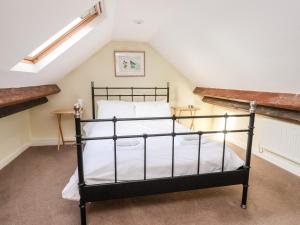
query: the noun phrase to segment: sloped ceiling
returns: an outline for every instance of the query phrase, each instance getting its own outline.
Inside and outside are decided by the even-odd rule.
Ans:
[[[1,1],[1,18],[9,18],[13,20],[0,20],[2,35],[0,45],[1,50],[0,55],[0,86],[25,85],[30,85],[53,82],[61,77],[74,68],[109,41],[114,40],[140,41],[147,42],[198,86],[265,91],[288,92],[300,93],[300,0],[225,0],[191,0],[187,1],[177,0],[105,0],[107,18],[98,27],[38,74],[27,74],[8,72],[11,67],[20,59],[61,28],[61,24],[66,24],[92,5],[92,1],[84,0],[71,0],[49,1],[42,0],[10,1]],[[136,19],[143,21],[139,26],[132,21]]]
[[[164,26],[151,40],[151,44],[166,58],[170,60],[174,65],[199,86],[266,91],[291,92],[300,93],[300,0],[285,0],[229,0],[223,1],[211,0],[209,1],[180,1],[178,8],[169,23]]]

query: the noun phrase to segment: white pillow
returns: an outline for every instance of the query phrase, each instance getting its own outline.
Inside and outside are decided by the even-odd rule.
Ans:
[[[98,110],[97,117],[99,119],[105,119],[112,118],[115,116],[118,118],[134,118],[135,116],[135,106],[133,102],[120,101],[106,100],[99,100],[101,101],[97,101]]]
[[[170,117],[171,115],[169,103],[160,101],[155,101],[157,102],[134,102],[135,107],[136,117]]]

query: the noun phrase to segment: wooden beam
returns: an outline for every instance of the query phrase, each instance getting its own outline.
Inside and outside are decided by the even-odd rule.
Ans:
[[[256,109],[256,113],[259,114],[266,116],[272,117],[278,119],[295,123],[300,124],[300,112],[298,111],[283,109],[266,106],[264,106],[258,105]],[[249,103],[223,99],[208,97],[203,97],[202,101],[210,104],[217,105],[222,107],[231,108],[248,111],[249,109]]]
[[[284,93],[263,92],[253,91],[236,90],[226,89],[207,88],[201,87],[196,87],[194,90],[194,94],[205,96],[232,100],[249,102],[250,101],[256,101],[258,105],[284,109],[300,111],[300,94]]]
[[[35,106],[43,104],[49,101],[48,100],[46,97],[42,97],[44,98],[41,98],[29,101],[23,103],[19,103],[14,105],[11,105],[0,108],[0,118],[11,115],[12,114],[25,110],[26,110]]]
[[[39,99],[47,96],[53,94],[60,92],[60,90],[58,86],[54,84],[50,85],[34,86],[29,87],[15,88],[8,88],[0,89],[0,109],[7,106],[14,105],[21,103],[23,103],[37,99]]]

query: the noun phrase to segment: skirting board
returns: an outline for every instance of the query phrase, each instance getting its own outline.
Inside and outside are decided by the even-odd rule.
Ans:
[[[281,157],[268,152],[264,152],[262,153],[258,151],[254,151],[254,154],[259,157],[266,160],[267,161],[291,173],[292,173],[297,176],[300,177],[300,167],[297,165]]]
[[[31,142],[31,146],[42,146],[57,145],[58,143],[58,142],[57,138],[48,138],[46,139],[33,139]],[[65,137],[65,140],[69,141],[71,140],[75,140],[74,137]]]
[[[281,157],[268,152],[261,152],[253,146],[253,148],[252,153],[257,156],[279,167],[299,177],[300,177],[300,167],[297,165]],[[245,149],[245,143],[244,143],[241,141],[235,139],[233,140],[227,140],[234,144],[243,149]]]
[[[56,138],[51,138],[47,139],[42,139],[32,140],[31,143],[28,143],[20,147],[15,151],[0,161],[0,170],[2,169],[15,159],[22,153],[27,149],[32,146],[44,146],[53,145],[57,145],[57,141],[58,142]],[[74,138],[72,137],[68,137],[64,140],[74,140]]]
[[[4,159],[0,160],[0,170],[2,169],[12,161],[16,158],[27,149],[31,146],[29,142],[28,144],[26,144],[20,147],[15,151],[6,157]]]

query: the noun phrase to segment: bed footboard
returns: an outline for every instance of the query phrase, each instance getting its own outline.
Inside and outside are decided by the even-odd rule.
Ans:
[[[214,187],[226,186],[230,185],[243,184],[247,183],[247,175],[249,170],[245,168],[241,168],[243,169],[233,171],[229,171],[217,173],[212,173],[196,175],[182,176],[177,176],[173,178],[168,178],[150,179],[143,181],[136,181],[124,182],[109,184],[89,185],[83,186],[81,198],[86,202],[92,202],[105,200],[126,198],[140,196],[150,195],[174,192],[185,191],[205,188]]]

